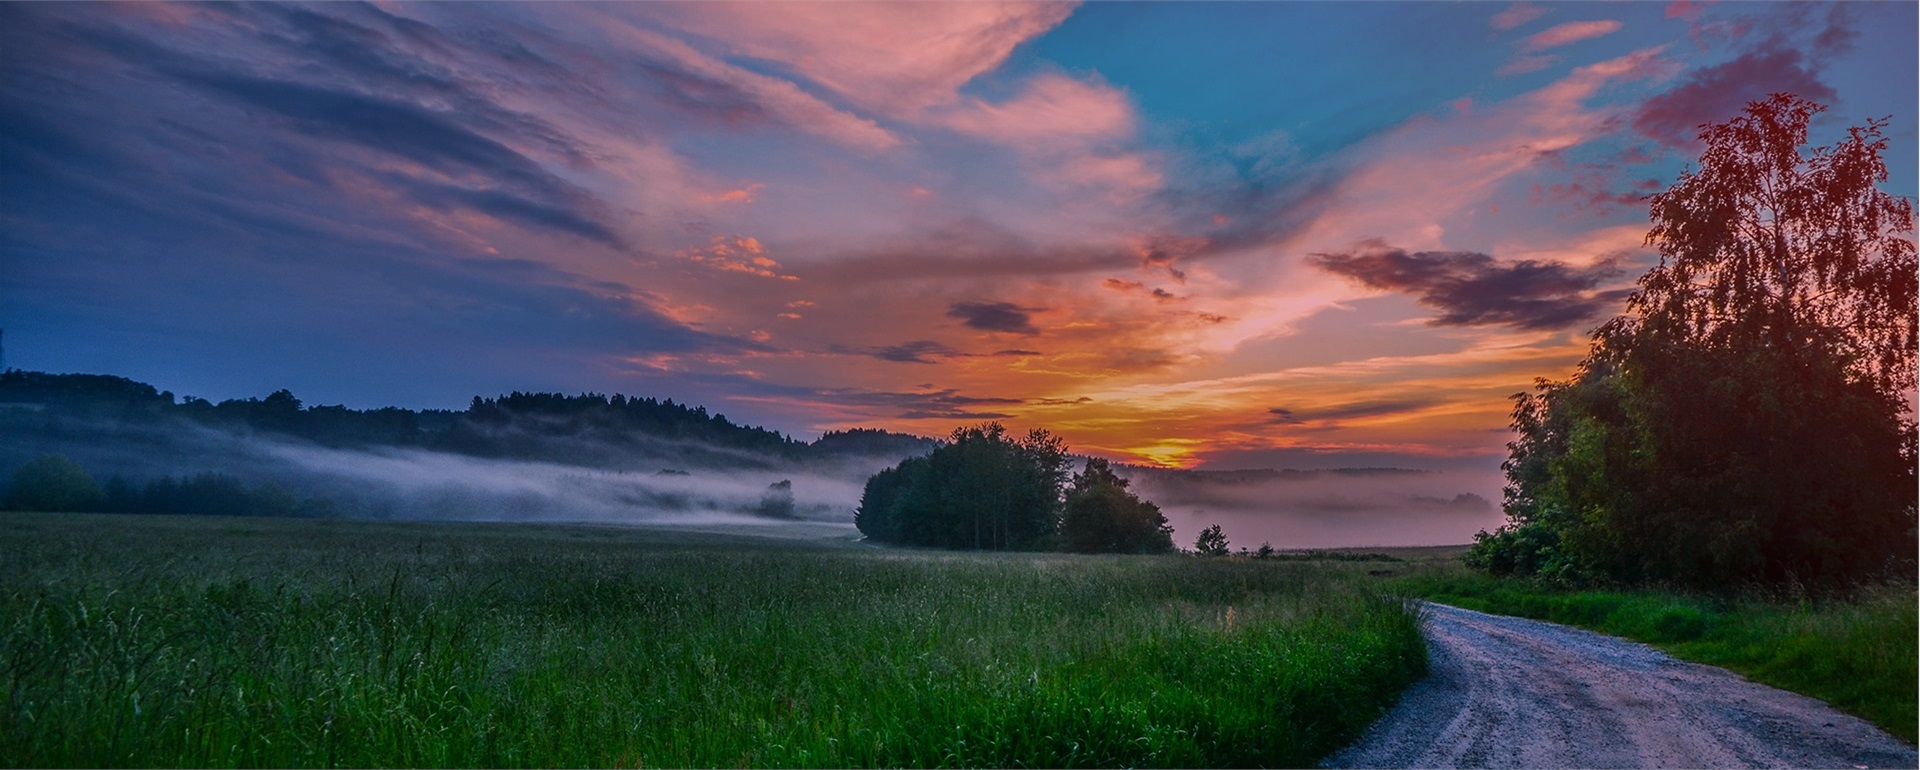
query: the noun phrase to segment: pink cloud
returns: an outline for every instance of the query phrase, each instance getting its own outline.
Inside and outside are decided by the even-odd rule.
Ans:
[[[1643,103],[1633,120],[1633,127],[1644,135],[1670,147],[1690,149],[1697,146],[1698,126],[1734,117],[1748,102],[1763,99],[1774,92],[1788,92],[1819,101],[1831,101],[1836,93],[1803,63],[1801,53],[1791,48],[1749,53],[1729,62],[1693,71],[1684,83]]]
[[[725,272],[734,272],[763,277],[790,281],[799,280],[796,276],[781,273],[779,263],[767,255],[767,250],[758,239],[750,236],[731,235],[714,237],[705,245],[680,251],[679,255],[692,262]]]
[[[1674,0],[1666,6],[1664,13],[1666,19],[1679,18],[1690,22],[1696,19],[1704,9],[1704,5],[1687,0]]]
[[[1161,186],[1164,178],[1152,156],[1123,148],[1132,137],[1137,119],[1133,105],[1123,90],[1061,74],[1044,74],[1032,78],[1018,96],[996,104],[970,98],[923,114],[924,121],[1008,147],[1024,156],[1027,172],[1038,181],[1061,190],[1098,190],[1109,203],[1131,203]]]
[[[940,123],[957,131],[1017,146],[1067,139],[1084,140],[1116,137],[1132,132],[1135,119],[1133,108],[1123,92],[1103,84],[1090,83],[1060,74],[1047,74],[1033,78],[1018,97],[996,104],[972,99],[941,113]]]
[[[1559,57],[1551,55],[1523,55],[1516,57],[1496,71],[1496,75],[1504,77],[1534,72],[1550,67],[1558,61]]]
[[[647,55],[663,59],[690,74],[727,85],[752,98],[754,102],[784,123],[853,146],[876,150],[885,150],[899,146],[903,140],[873,121],[841,110],[808,93],[793,82],[742,68],[705,53],[679,39],[637,25],[623,24],[607,31]]]
[[[732,189],[717,193],[703,193],[698,196],[701,202],[735,204],[748,204],[753,203],[757,195],[767,186],[763,183],[752,183],[736,189]]]
[[[1592,21],[1570,22],[1558,25],[1525,38],[1520,45],[1522,51],[1532,53],[1610,34],[1618,30],[1623,26],[1621,22],[1610,20],[1596,20]]]
[[[781,62],[802,77],[827,88],[863,108],[891,114],[909,113],[954,101],[961,85],[999,66],[1018,45],[1053,28],[1074,12],[1073,4],[1046,2],[894,3],[878,2],[784,2],[754,3],[644,4],[630,7],[631,12],[702,37],[732,53]]]
[[[1523,25],[1539,17],[1546,12],[1541,8],[1524,2],[1514,4],[1491,17],[1488,24],[1494,29],[1504,31],[1513,29]]]
[[[1041,181],[1068,188],[1095,188],[1104,192],[1111,201],[1118,203],[1131,202],[1159,188],[1163,182],[1163,175],[1145,154],[1128,152],[1116,154],[1085,153],[1071,155],[1061,159],[1046,172]]]
[[[1368,159],[1330,195],[1327,209],[1294,238],[1290,251],[1337,251],[1365,238],[1378,237],[1417,250],[1446,249],[1445,233],[1465,211],[1484,207],[1506,179],[1538,169],[1568,149],[1616,131],[1619,108],[1591,107],[1585,103],[1608,84],[1653,75],[1662,67],[1658,47],[1582,67],[1551,84],[1503,102],[1483,105],[1470,113],[1416,120],[1374,141],[1363,151]],[[1448,152],[1434,152],[1435,147],[1456,148]]]

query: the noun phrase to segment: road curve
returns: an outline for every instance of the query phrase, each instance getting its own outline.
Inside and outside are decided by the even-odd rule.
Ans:
[[[1428,603],[1424,605],[1431,666],[1429,677],[1408,688],[1398,706],[1369,729],[1357,744],[1325,760],[1326,767],[1437,768],[1567,768],[1675,767],[1920,768],[1915,748],[1863,721],[1807,697],[1756,684],[1722,669],[1679,661],[1648,646],[1564,626]]]

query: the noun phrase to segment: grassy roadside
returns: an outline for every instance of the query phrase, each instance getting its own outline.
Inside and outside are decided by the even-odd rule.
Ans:
[[[1862,592],[1846,600],[1749,596],[1734,599],[1647,590],[1619,591],[1564,591],[1474,573],[1436,558],[1390,581],[1401,594],[1480,611],[1551,621],[1649,643],[1683,659],[1727,668],[1758,682],[1817,698],[1862,718],[1910,742],[1915,742],[1920,623],[1914,586],[1884,586]]]
[[[1307,766],[1349,742],[1426,667],[1414,617],[1360,571],[1344,565],[1171,557],[1087,557],[1045,554],[982,555],[871,549],[816,539],[787,541],[611,528],[116,516],[0,515],[0,766]]]

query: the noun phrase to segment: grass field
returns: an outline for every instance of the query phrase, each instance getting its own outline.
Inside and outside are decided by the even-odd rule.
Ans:
[[[1391,582],[1399,592],[1451,605],[1572,625],[1653,644],[1680,658],[1730,669],[1755,681],[1814,697],[1861,717],[1910,742],[1916,739],[1916,703],[1920,701],[1920,617],[1912,584],[1881,586],[1844,599],[1770,596],[1717,597],[1648,590],[1620,591],[1570,591],[1545,588],[1520,580],[1495,578],[1467,571],[1455,562],[1434,558]]]
[[[1374,594],[1363,565],[1208,559],[891,551],[823,540],[761,540],[696,533],[582,527],[11,514],[0,518],[0,646],[8,702],[0,711],[0,762],[10,766],[1145,766],[1308,765],[1354,738],[1426,665],[1415,618],[1400,602]]]

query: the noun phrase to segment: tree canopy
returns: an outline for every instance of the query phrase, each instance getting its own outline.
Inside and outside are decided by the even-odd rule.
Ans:
[[[875,541],[907,545],[994,550],[1035,550],[1047,548],[1058,528],[1061,491],[1068,461],[1064,441],[1039,428],[1022,437],[1013,437],[999,422],[953,430],[947,442],[924,457],[910,458],[869,478],[855,519],[858,529]]]
[[[1142,500],[1127,489],[1129,481],[1115,474],[1107,461],[1097,458],[1088,459],[1083,471],[1075,476],[1066,495],[1060,529],[1062,544],[1065,550],[1086,553],[1164,553],[1173,551],[1172,529],[1156,504]]]
[[[1914,387],[1916,332],[1920,319],[1912,202],[1877,188],[1886,178],[1884,120],[1870,120],[1833,146],[1804,151],[1810,122],[1825,107],[1793,95],[1776,94],[1728,122],[1705,127],[1699,136],[1706,145],[1698,170],[1684,173],[1669,190],[1652,196],[1648,244],[1658,247],[1662,261],[1639,280],[1639,290],[1629,298],[1629,313],[1603,332],[1611,343],[1631,347],[1643,336],[1705,348],[1721,349],[1763,339],[1771,347],[1798,351],[1812,348],[1844,365],[1850,377],[1890,394]]]
[[[1726,123],[1703,128],[1701,167],[1651,199],[1649,244],[1658,247],[1662,260],[1641,279],[1624,315],[1597,329],[1591,351],[1571,380],[1540,380],[1534,392],[1516,395],[1506,497],[1507,526],[1479,537],[1468,562],[1497,573],[1533,574],[1568,580],[1660,581],[1707,588],[1785,581],[1839,584],[1910,569],[1914,560],[1915,434],[1906,394],[1914,387],[1917,277],[1911,203],[1876,189],[1887,178],[1880,121],[1871,121],[1834,146],[1804,152],[1809,123],[1821,106],[1789,95],[1776,95]]]
[[[876,542],[961,549],[1012,550],[1062,549],[1083,552],[1155,553],[1172,551],[1171,530],[1157,507],[1134,496],[1106,461],[1092,458],[1065,489],[1069,459],[1064,441],[1038,428],[1021,437],[1012,436],[1000,423],[994,422],[954,430],[949,439],[926,456],[908,459],[869,478],[854,520],[860,531]]]

